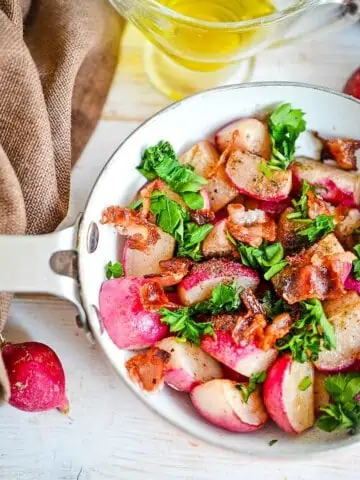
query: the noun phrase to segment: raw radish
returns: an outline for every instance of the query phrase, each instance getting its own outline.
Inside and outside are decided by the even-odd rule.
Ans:
[[[330,402],[330,398],[329,394],[325,388],[324,381],[329,375],[315,370],[314,385],[314,405],[316,414],[321,414],[321,408],[326,407]]]
[[[267,351],[257,348],[254,344],[250,344],[242,346],[235,343],[230,332],[221,330],[215,330],[215,338],[210,336],[204,336],[201,340],[201,348],[210,355],[239,374],[249,377],[254,373],[261,371],[265,371],[273,364],[277,357],[278,353],[277,349],[271,349]]]
[[[205,257],[209,257],[222,256],[230,255],[236,252],[236,248],[230,241],[227,235],[227,228],[226,230],[227,219],[226,218],[215,223],[213,230],[209,233],[205,239],[202,244],[202,252]]]
[[[268,163],[262,157],[246,152],[239,150],[234,150],[229,156],[226,166],[226,173],[231,181],[238,190],[241,193],[260,200],[267,201],[281,201],[288,197],[292,186],[292,178],[291,171],[274,171],[269,179],[260,169],[263,165],[264,169]]]
[[[314,370],[311,362],[301,363],[293,361],[290,355],[284,355],[275,362],[268,372],[266,380],[263,387],[263,393],[265,406],[269,414],[275,423],[283,430],[290,433],[300,433],[309,428],[314,424]],[[304,391],[298,387],[307,376],[312,383]]]
[[[150,245],[146,251],[143,251],[129,248],[129,240],[126,240],[123,250],[122,258],[125,274],[127,276],[143,276],[147,274],[156,274],[162,272],[159,266],[159,262],[171,259],[173,257],[176,243],[173,237],[159,228],[157,228],[160,237],[155,245]]]
[[[140,287],[148,282],[146,279],[139,277],[128,277],[105,281],[102,285],[99,296],[99,307],[103,325],[108,334],[116,346],[123,349],[135,350],[150,347],[167,335],[168,329],[166,325],[162,324],[158,313],[146,311],[141,303],[140,294]]]
[[[223,429],[234,432],[249,432],[257,430],[266,423],[268,416],[264,407],[259,388],[254,392],[250,396],[247,403],[245,404],[241,391],[236,388],[237,382],[224,379],[208,381],[207,382],[194,388],[191,393],[191,399],[194,406],[197,410],[205,419]]]
[[[271,153],[271,139],[267,128],[265,124],[255,118],[244,118],[231,123],[223,128],[216,134],[215,139],[216,144],[220,151],[224,151],[227,147],[232,146],[237,149],[256,154],[266,159],[270,159]]]
[[[68,413],[69,409],[69,404],[65,392],[65,376],[63,368],[59,358],[51,348],[44,344],[36,342],[26,342],[17,344],[6,344],[2,349],[2,355],[9,379],[11,390],[11,394],[9,402],[11,405],[23,411],[34,412],[44,411],[56,408],[63,413]]]
[[[319,353],[319,357],[315,364],[316,368],[322,371],[335,372],[340,372],[348,369],[353,365],[360,350],[360,298],[355,291],[349,291],[344,295],[336,299],[330,300],[323,302],[324,311],[329,321],[333,326],[335,330],[336,342],[336,350],[323,350]]]
[[[291,165],[291,169],[293,173],[293,190],[296,192],[300,190],[302,180],[306,180],[311,185],[317,186],[317,192],[326,200],[336,205],[340,205],[351,207],[355,207],[360,205],[360,178],[359,174],[348,171],[317,161],[302,157],[298,157]],[[319,186],[325,188],[318,188]]]
[[[255,289],[259,283],[260,279],[258,273],[254,270],[234,261],[225,259],[212,259],[199,264],[195,264],[188,275],[178,284],[178,294],[181,301],[184,305],[193,305],[210,297],[212,290],[220,284],[230,283],[234,280],[241,289],[251,288]]]
[[[352,75],[347,82],[344,88],[344,93],[351,95],[356,98],[360,100],[360,68],[358,68]]]
[[[179,342],[175,337],[169,337],[160,341],[157,345],[158,348],[167,352],[170,354],[170,358],[166,364],[165,381],[168,385],[176,390],[189,393],[195,386],[216,378],[223,378],[222,369],[219,363],[200,349],[199,347],[189,342],[183,343]]]

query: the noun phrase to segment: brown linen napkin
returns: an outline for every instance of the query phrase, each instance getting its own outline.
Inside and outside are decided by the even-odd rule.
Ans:
[[[55,229],[67,213],[69,197],[71,167],[76,161],[95,127],[108,91],[116,65],[118,49],[123,22],[106,0],[0,0],[0,234],[47,233]],[[5,323],[11,296],[0,294],[0,333]],[[0,355],[0,400],[8,398],[8,384]]]

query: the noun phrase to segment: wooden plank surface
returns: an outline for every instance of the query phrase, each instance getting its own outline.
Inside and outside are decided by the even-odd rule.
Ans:
[[[149,411],[123,384],[111,369],[99,348],[91,346],[75,324],[75,310],[65,302],[51,297],[32,298],[28,297],[14,300],[5,333],[9,340],[18,341],[32,339],[49,344],[57,351],[63,362],[67,376],[68,394],[71,405],[70,417],[65,417],[55,411],[41,414],[26,414],[7,406],[1,409],[0,452],[0,480],[24,480],[173,479],[221,479],[246,478],[270,480],[311,480],[315,479],[342,480],[360,479],[359,466],[360,454],[357,449],[300,463],[282,463],[255,461],[211,447],[175,429]],[[67,223],[74,219],[83,208],[90,189],[106,160],[123,138],[143,120],[170,102],[148,84],[142,68],[141,51],[141,37],[130,30],[124,40],[122,57],[101,122],[73,173],[71,204]],[[360,25],[329,38],[300,45],[267,52],[259,56],[253,80],[290,80],[303,81],[341,89],[347,77],[360,63]]]

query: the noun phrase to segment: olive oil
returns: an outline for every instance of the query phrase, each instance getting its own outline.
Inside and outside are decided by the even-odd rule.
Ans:
[[[258,35],[263,29],[259,26],[242,29],[235,29],[231,26],[219,28],[216,23],[212,26],[212,22],[231,23],[255,19],[269,15],[276,11],[272,3],[268,0],[157,0],[163,5],[191,19],[209,22],[208,26],[188,24],[177,20],[168,30],[165,23],[160,34],[161,38],[155,38],[151,35],[151,41],[168,54],[173,60],[189,69],[202,72],[218,70],[229,64],[238,60],[242,51],[247,51],[262,40]],[[164,47],[167,43],[168,48]]]

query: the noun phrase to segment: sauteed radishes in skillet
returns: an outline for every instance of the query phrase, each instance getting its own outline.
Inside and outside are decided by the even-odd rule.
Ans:
[[[296,141],[306,129],[306,114],[288,104],[282,104],[265,119],[243,118],[223,127],[213,138],[203,139],[179,156],[166,140],[148,147],[139,161],[138,171],[148,180],[129,206],[111,205],[104,210],[101,221],[126,238],[120,262],[106,264],[106,278],[99,294],[99,304],[103,325],[115,346],[135,352],[126,364],[128,375],[143,391],[154,393],[167,386],[190,396],[193,406],[205,420],[228,431],[245,433],[260,429],[270,418],[285,432],[298,434],[315,425],[328,432],[342,428],[353,434],[360,424],[360,287],[360,179],[357,170],[357,158],[360,152],[360,139],[327,137],[325,132],[310,132],[321,146],[321,156],[317,159],[296,157]]]

